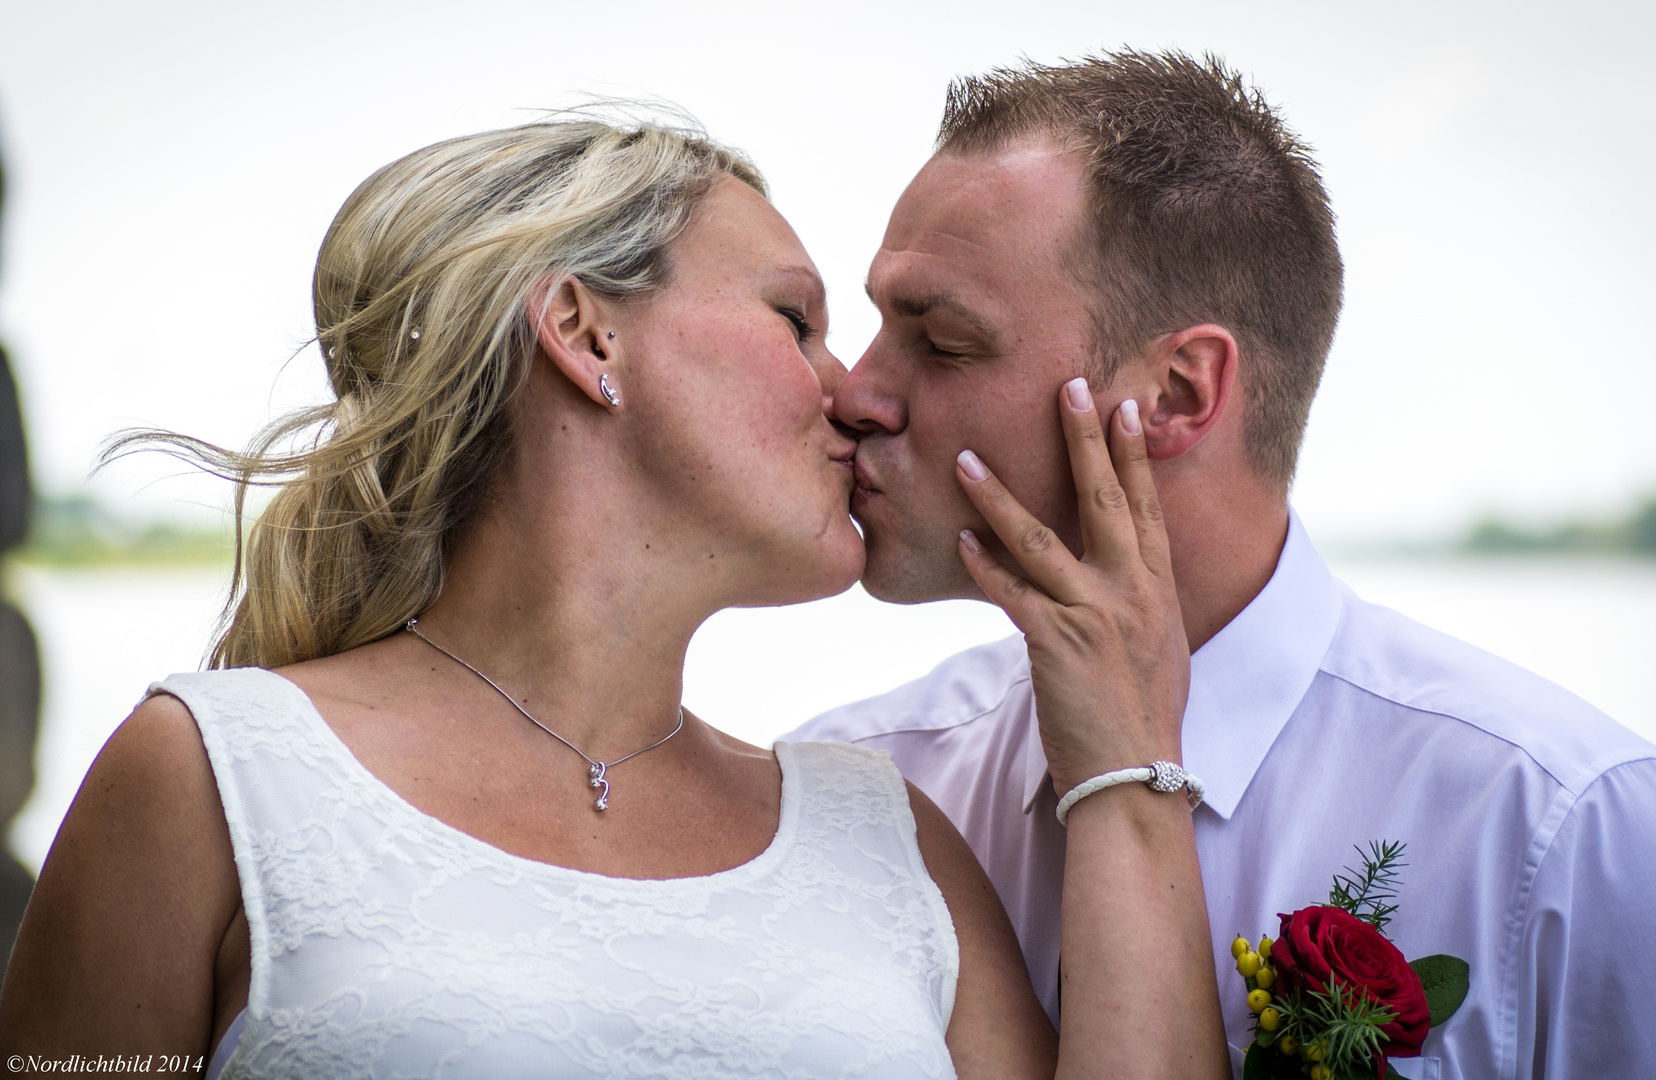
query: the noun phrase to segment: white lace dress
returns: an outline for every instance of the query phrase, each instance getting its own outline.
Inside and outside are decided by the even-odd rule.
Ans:
[[[942,896],[922,865],[904,785],[887,755],[835,744],[779,744],[782,779],[780,826],[770,847],[745,865],[703,877],[652,881],[611,878],[518,858],[415,810],[355,760],[296,685],[265,670],[239,669],[173,676],[151,689],[181,698],[201,728],[230,830],[252,944],[249,1004],[214,1059],[225,1077],[458,1077],[503,1080],[519,1077],[953,1077],[944,1041],[958,972],[958,944]]]

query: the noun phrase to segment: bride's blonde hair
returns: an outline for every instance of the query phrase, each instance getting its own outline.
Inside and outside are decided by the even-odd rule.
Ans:
[[[142,444],[162,446],[236,483],[236,560],[230,596],[209,660],[211,667],[277,666],[341,652],[390,634],[431,603],[441,586],[445,549],[476,508],[511,446],[509,403],[527,371],[536,344],[527,307],[537,282],[572,276],[606,297],[631,300],[663,286],[671,270],[667,249],[716,179],[729,174],[765,194],[764,180],[745,158],[690,129],[648,123],[625,126],[576,117],[441,141],[385,166],[358,187],[338,212],[320,248],[313,289],[317,336],[336,400],[275,421],[241,453],[168,432],[132,432],[112,442],[105,459]],[[244,536],[242,513],[250,484],[279,484],[271,502]]]

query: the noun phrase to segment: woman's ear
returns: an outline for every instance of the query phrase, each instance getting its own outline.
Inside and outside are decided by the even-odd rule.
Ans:
[[[616,360],[615,305],[604,300],[576,277],[546,278],[530,294],[527,313],[541,351],[570,382],[594,402],[608,409],[620,406]]]
[[[1154,345],[1154,398],[1142,408],[1148,456],[1154,460],[1171,460],[1188,452],[1211,432],[1227,410],[1236,377],[1238,350],[1233,334],[1216,324],[1201,324],[1166,336]]]

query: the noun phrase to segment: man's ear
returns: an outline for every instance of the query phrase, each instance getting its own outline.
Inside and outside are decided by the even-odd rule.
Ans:
[[[1216,324],[1200,324],[1159,339],[1153,347],[1153,399],[1142,407],[1148,456],[1155,460],[1168,460],[1179,457],[1195,447],[1215,427],[1227,409],[1236,377],[1238,350],[1233,334]]]
[[[612,304],[606,302],[576,277],[546,278],[530,293],[527,314],[533,327],[540,350],[571,383],[597,404],[611,408],[599,380],[604,379],[614,392],[618,379],[614,361],[618,353],[613,327],[615,311]]]

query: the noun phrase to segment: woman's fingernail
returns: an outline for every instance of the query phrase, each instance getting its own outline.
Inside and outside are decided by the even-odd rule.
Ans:
[[[957,459],[959,465],[968,478],[975,482],[981,482],[988,478],[988,471],[977,456],[970,449],[961,451]]]
[[[970,552],[975,554],[983,552],[983,546],[971,529],[961,530],[960,537],[962,542]]]
[[[1085,378],[1078,377],[1067,383],[1067,391],[1070,404],[1073,409],[1078,412],[1088,411],[1092,405],[1092,400],[1089,387]]]
[[[1129,435],[1136,436],[1140,435],[1142,431],[1137,400],[1130,397],[1121,402],[1119,406],[1124,428]]]

